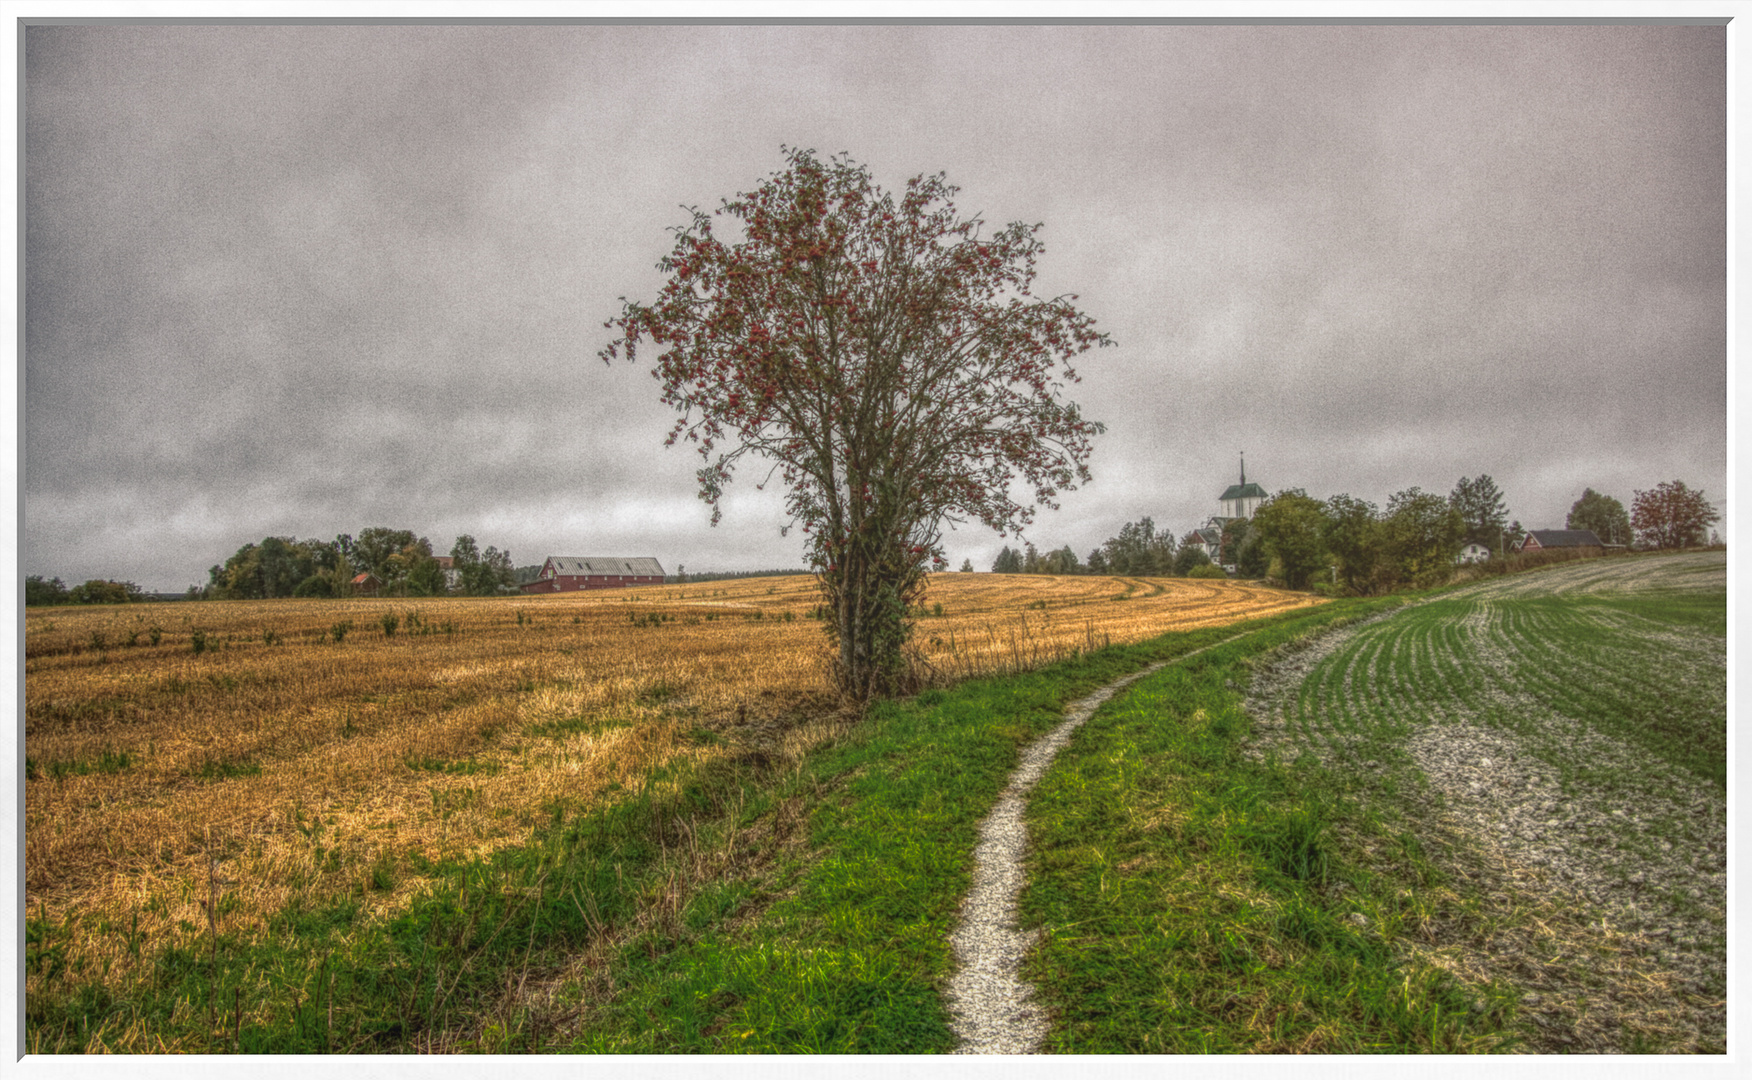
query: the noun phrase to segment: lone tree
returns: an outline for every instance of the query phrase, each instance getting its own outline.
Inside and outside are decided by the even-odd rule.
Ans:
[[[822,160],[811,150],[785,149],[788,167],[708,214],[695,208],[658,267],[668,278],[653,304],[630,301],[606,325],[619,334],[599,355],[636,361],[636,347],[646,338],[659,351],[653,371],[665,401],[681,413],[667,440],[698,443],[700,495],[719,521],[722,490],[745,455],[765,458],[788,490],[789,527],[801,524],[827,604],[837,686],[855,701],[905,688],[908,612],[923,589],[927,568],[942,568],[941,528],[972,519],[1007,535],[1032,521],[1034,506],[1011,497],[1012,482],[1021,481],[1039,504],[1055,508],[1058,494],[1088,480],[1089,439],[1103,429],[1060,396],[1064,383],[1078,381],[1071,359],[1111,340],[1065,296],[1046,299],[1031,295],[1041,226],[1014,223],[986,237],[979,216],[961,217],[943,174],[914,177],[899,194],[876,186],[867,167],[842,154]],[[722,240],[714,232],[715,217],[740,221],[740,239]]]
[[[1659,483],[1652,491],[1635,490],[1630,516],[1632,524],[1640,541],[1647,546],[1662,548],[1684,547],[1704,543],[1711,525],[1719,520],[1719,516],[1700,490],[1689,489],[1681,480]]]

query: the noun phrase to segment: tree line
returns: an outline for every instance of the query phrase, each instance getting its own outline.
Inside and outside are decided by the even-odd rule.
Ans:
[[[159,599],[146,593],[136,584],[130,581],[114,581],[103,579],[93,579],[69,588],[59,577],[45,578],[40,575],[26,576],[24,584],[24,601],[27,606],[43,606],[65,604],[129,603]]]
[[[1446,497],[1414,487],[1392,494],[1384,507],[1343,493],[1321,501],[1296,488],[1280,491],[1262,503],[1252,518],[1232,518],[1221,521],[1215,562],[1246,578],[1270,578],[1296,589],[1315,587],[1361,595],[1438,584],[1448,579],[1464,546],[1477,543],[1499,558],[1520,544],[1529,531],[1508,517],[1502,493],[1490,476],[1463,477]],[[1001,550],[991,569],[996,573],[1101,574],[1140,576],[1189,576],[1212,563],[1199,530],[1190,530],[1177,541],[1147,517],[1128,524],[1080,561],[1068,545],[1042,554],[1033,544]],[[1709,526],[1720,519],[1701,492],[1671,480],[1648,492],[1637,491],[1629,512],[1619,500],[1588,489],[1571,507],[1565,528],[1591,531],[1607,545],[1649,549],[1694,546],[1708,542]]]
[[[493,595],[515,592],[516,576],[509,552],[489,546],[482,552],[471,535],[458,536],[450,549],[451,571],[448,575],[434,552],[431,541],[408,530],[370,526],[355,536],[342,533],[332,540],[271,537],[244,545],[223,563],[210,567],[208,584],[197,591],[200,599],[346,598],[360,592],[355,580],[365,573],[376,579],[375,593],[394,596]]]

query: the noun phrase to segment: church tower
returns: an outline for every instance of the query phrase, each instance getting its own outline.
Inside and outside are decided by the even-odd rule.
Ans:
[[[1260,485],[1248,482],[1245,475],[1244,451],[1241,457],[1240,482],[1230,486],[1219,496],[1222,507],[1219,517],[1224,519],[1235,518],[1251,518],[1258,507],[1268,496]]]

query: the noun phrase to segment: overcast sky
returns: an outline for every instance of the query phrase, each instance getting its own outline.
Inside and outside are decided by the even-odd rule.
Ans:
[[[1081,555],[1143,515],[1179,535],[1212,515],[1245,450],[1249,481],[1377,502],[1412,485],[1446,494],[1460,477],[1491,474],[1526,527],[1559,527],[1585,486],[1621,498],[1674,478],[1726,500],[1726,30],[1715,26],[165,26],[85,25],[25,30],[24,573],[182,589],[244,544],[271,535],[331,538],[375,525],[414,529],[443,554],[462,532],[533,564],[549,554],[655,556],[672,572],[801,566],[803,539],[779,537],[783,506],[743,469],[715,529],[693,491],[697,456],[661,445],[672,418],[646,370],[597,360],[620,295],[651,300],[682,205],[713,206],[781,166],[780,144],[849,151],[887,187],[941,169],[989,224],[1044,222],[1040,292],[1073,292],[1119,346],[1087,355],[1071,397],[1107,427],[1090,461],[1095,480],[1040,517],[1028,539]],[[947,556],[988,568],[1004,539],[978,526],[948,534]]]

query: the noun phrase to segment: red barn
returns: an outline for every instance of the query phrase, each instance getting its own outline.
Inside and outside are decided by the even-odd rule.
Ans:
[[[537,579],[520,586],[526,594],[537,594],[661,584],[666,580],[664,571],[656,558],[564,557],[548,556]]]

